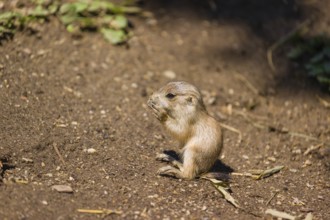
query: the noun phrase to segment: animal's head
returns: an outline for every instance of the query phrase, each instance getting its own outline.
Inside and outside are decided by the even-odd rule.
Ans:
[[[180,81],[178,82],[171,82],[166,85],[155,92],[151,95],[148,101],[148,105],[153,111],[156,117],[162,122],[166,121],[167,119],[182,120],[193,120],[197,113],[201,111],[205,111],[205,107],[203,102],[202,97],[198,89],[194,86],[186,82]]]

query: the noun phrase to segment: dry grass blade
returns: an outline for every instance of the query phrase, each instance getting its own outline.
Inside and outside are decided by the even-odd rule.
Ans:
[[[273,209],[267,209],[265,213],[266,214],[268,214],[281,219],[294,220],[295,218],[295,216],[293,216],[287,213],[278,211]]]
[[[234,113],[241,116],[248,122],[255,127],[259,129],[268,129],[281,133],[286,133],[293,137],[295,137],[304,138],[310,140],[314,140],[316,141],[319,140],[315,137],[309,135],[303,134],[302,133],[292,132],[286,129],[281,128],[277,128],[277,127],[264,122],[262,123],[256,122],[256,121],[253,117],[252,119],[252,115],[248,115],[246,112],[235,110],[233,110]],[[260,117],[259,115],[260,120],[264,120]],[[256,117],[255,115],[254,117]]]
[[[255,127],[260,129],[264,129],[268,126],[266,126],[257,122],[255,121],[257,120],[252,119],[248,114],[242,111],[234,110],[233,112],[238,115],[242,116],[244,119],[250,123]]]
[[[270,67],[273,72],[276,72],[276,70],[275,66],[273,62],[273,52],[278,48],[287,42],[303,30],[310,24],[311,20],[309,19],[305,21],[304,21],[293,30],[289,33],[273,44],[267,51],[267,60]]]
[[[253,85],[250,81],[247,80],[244,76],[240,74],[236,74],[235,77],[236,78],[245,84],[255,95],[259,95],[260,93],[258,89],[254,86]]]
[[[314,151],[317,150],[325,144],[322,143],[320,144],[313,146],[315,145],[313,145],[306,150],[303,155],[305,156]]]
[[[318,139],[312,136],[307,135],[299,133],[293,132],[289,132],[289,135],[296,137],[299,137],[304,138],[309,140],[313,140],[317,141]]]
[[[209,178],[205,178],[210,181],[211,181],[212,185],[222,194],[224,198],[236,208],[240,208],[240,207],[237,202],[230,194],[227,190],[228,190],[228,184],[222,181],[214,179]]]
[[[276,167],[269,169],[265,170],[258,175],[255,179],[259,180],[262,179],[266,178],[273,175],[273,174],[277,173],[285,167],[283,166],[276,166]]]
[[[258,180],[266,178],[273,175],[273,174],[277,173],[285,167],[286,166],[277,166],[275,167],[270,169],[264,170],[251,170],[248,172],[241,173],[235,172],[231,173],[231,175],[237,176],[241,176],[252,177],[254,179]]]
[[[316,96],[320,103],[326,108],[330,108],[330,102],[327,101],[319,96]]]
[[[57,145],[54,143],[53,145],[54,149],[58,156],[63,165],[65,165],[65,162],[58,148],[57,149]]]
[[[104,209],[100,210],[86,209],[77,209],[77,211],[81,213],[96,214],[103,214],[107,215],[114,214],[118,214],[118,215],[122,214],[122,211],[114,210]]]
[[[231,175],[236,176],[242,176],[251,177],[256,176],[251,173],[244,172],[246,173],[244,173],[232,172]]]
[[[228,130],[238,134],[238,143],[241,143],[242,139],[242,135],[241,131],[240,131],[237,129],[228,125],[221,123],[220,122],[220,126]]]

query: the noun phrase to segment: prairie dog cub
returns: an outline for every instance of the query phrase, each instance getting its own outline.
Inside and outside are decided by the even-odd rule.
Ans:
[[[169,155],[163,153],[156,156],[158,160],[170,162],[172,166],[168,165],[159,169],[157,174],[164,175],[168,175],[184,179],[193,179],[207,173],[215,163],[221,152],[223,144],[220,124],[212,117],[208,113],[206,109],[200,92],[196,87],[186,82],[181,81],[179,82],[171,82],[152,94],[148,101],[148,105],[152,110],[157,119],[161,122],[172,136],[179,142],[181,149],[180,153],[181,161],[179,161]]]

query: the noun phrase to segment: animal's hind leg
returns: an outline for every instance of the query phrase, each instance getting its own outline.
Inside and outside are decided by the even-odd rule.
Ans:
[[[193,155],[189,152],[185,152],[184,155],[184,157],[183,164],[175,160],[170,162],[171,163],[175,163],[176,167],[170,166],[166,166],[159,169],[157,173],[160,175],[166,175],[175,177],[181,179],[186,179],[190,180],[194,179],[197,175],[197,167],[194,161]]]
[[[191,152],[186,150],[183,155],[183,166],[181,170],[182,172],[182,178],[187,179],[192,179],[196,178],[198,173],[197,166],[195,163],[194,154]]]

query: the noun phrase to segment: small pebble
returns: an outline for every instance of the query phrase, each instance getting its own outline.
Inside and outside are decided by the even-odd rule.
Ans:
[[[53,185],[51,188],[54,190],[58,191],[56,192],[65,193],[72,193],[73,191],[73,190],[70,186],[64,185]]]
[[[53,177],[53,174],[51,173],[46,173],[45,176],[49,177]]]
[[[245,155],[242,155],[243,158],[247,160],[249,159],[249,156]]]
[[[304,162],[303,167],[304,167],[312,165],[312,162],[308,159]]]
[[[175,79],[176,77],[176,73],[170,70],[167,70],[163,72],[163,74],[166,78],[171,79]]]
[[[33,160],[29,158],[24,158],[23,156],[22,160],[23,162],[28,163],[33,163]]]
[[[270,161],[275,162],[276,160],[276,158],[274,157],[268,157],[267,159]]]
[[[92,148],[88,148],[88,149],[84,151],[90,154],[96,153],[96,149]]]

